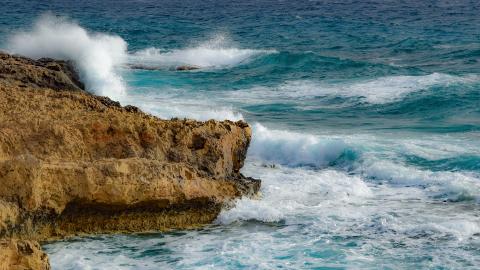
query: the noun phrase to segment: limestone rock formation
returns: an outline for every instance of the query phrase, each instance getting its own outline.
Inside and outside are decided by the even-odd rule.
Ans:
[[[10,239],[0,239],[0,270],[23,270],[28,269],[49,270],[50,268],[48,257],[42,250],[38,242],[28,240]]]
[[[47,269],[48,263],[35,242],[25,240],[43,240],[87,233],[133,232],[193,227],[213,221],[223,206],[239,196],[255,194],[259,188],[261,181],[245,177],[240,173],[251,137],[251,129],[245,122],[213,121],[201,122],[183,119],[163,120],[144,113],[134,106],[123,107],[117,102],[87,93],[75,72],[68,62],[46,59],[34,60],[0,53],[0,237],[4,239],[0,244],[0,257],[32,269]],[[20,260],[22,246],[27,246],[34,252]],[[36,260],[36,266],[29,266],[32,260]]]

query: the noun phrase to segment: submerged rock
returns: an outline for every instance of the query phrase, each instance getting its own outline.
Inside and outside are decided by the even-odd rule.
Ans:
[[[127,64],[126,66],[131,69],[146,70],[163,70],[166,68],[159,66],[154,66],[139,64]]]
[[[244,122],[219,121],[163,120],[144,113],[132,106],[124,107],[108,98],[95,96],[83,91],[83,85],[68,62],[45,59],[37,61],[0,53],[0,236],[6,244],[0,246],[0,256],[12,258],[15,247],[14,238],[29,239],[34,247],[36,241],[82,234],[120,232],[135,232],[194,227],[214,221],[223,205],[240,196],[256,194],[260,186],[260,180],[245,177],[240,173],[251,138],[251,128]],[[38,265],[44,265],[39,254]],[[25,263],[25,268],[46,269],[29,266]]]
[[[184,65],[176,67],[176,70],[179,71],[183,71],[196,70],[201,68],[197,66],[187,65]]]
[[[199,66],[189,65],[183,65],[175,67],[174,66],[172,67],[156,66],[140,64],[127,64],[127,67],[131,69],[148,70],[152,71],[155,70],[160,70],[183,71],[196,70],[201,68]]]

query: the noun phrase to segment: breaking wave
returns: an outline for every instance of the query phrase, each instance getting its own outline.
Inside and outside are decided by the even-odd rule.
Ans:
[[[301,166],[324,167],[339,159],[342,155],[346,153],[349,149],[346,143],[339,139],[331,138],[320,138],[313,135],[296,133],[287,131],[275,130],[271,130],[258,123],[253,125],[253,136],[251,146],[248,153],[250,158],[259,159],[268,162],[295,167]]]
[[[126,86],[116,68],[126,60],[127,43],[121,37],[114,35],[102,33],[96,33],[90,32],[75,23],[64,18],[56,17],[52,15],[42,15],[35,23],[31,30],[17,33],[13,35],[8,39],[7,46],[7,50],[14,53],[37,59],[38,58],[46,57],[73,61],[88,89],[93,91],[98,94],[109,96],[114,98],[124,93]]]
[[[98,94],[118,99],[126,93],[127,87],[119,70],[126,65],[133,65],[137,67],[149,69],[177,67],[183,65],[201,68],[208,68],[229,67],[243,63],[256,56],[276,52],[272,50],[241,49],[232,45],[224,35],[218,35],[207,41],[192,47],[167,51],[155,48],[149,48],[129,54],[127,50],[128,43],[116,34],[98,33],[89,31],[74,22],[67,19],[49,14],[45,14],[39,18],[29,30],[17,32],[8,38],[6,46],[6,51],[36,59],[45,57],[72,61],[79,72],[82,79],[86,84],[87,89]]]

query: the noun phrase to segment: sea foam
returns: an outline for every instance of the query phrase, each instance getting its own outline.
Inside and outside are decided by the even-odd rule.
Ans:
[[[118,36],[109,34],[89,32],[77,24],[66,19],[53,16],[54,15],[42,15],[35,23],[32,30],[15,33],[8,39],[7,46],[7,50],[12,53],[23,55],[32,58],[38,58],[47,57],[73,61],[88,89],[100,95],[106,95],[113,98],[124,93],[125,89],[125,85],[121,77],[116,70],[117,66],[123,63],[126,58],[127,44],[123,39]]]
[[[257,200],[255,199],[243,198],[237,201],[235,207],[227,210],[223,210],[217,219],[216,223],[227,224],[238,221],[243,221],[254,220],[265,222],[295,222],[295,216],[322,210],[326,215],[330,206],[347,204],[351,203],[360,202],[373,195],[371,188],[358,176],[352,176],[340,171],[328,169],[319,171],[302,168],[293,168],[281,166],[277,166],[273,168],[261,166],[253,162],[250,162],[245,165],[244,173],[254,175],[262,180],[261,199]],[[354,215],[354,213],[343,213],[347,215]]]

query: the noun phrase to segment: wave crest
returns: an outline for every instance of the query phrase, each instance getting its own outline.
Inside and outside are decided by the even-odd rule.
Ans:
[[[348,149],[347,144],[339,139],[328,138],[322,139],[314,135],[302,134],[285,131],[275,130],[270,130],[258,123],[253,125],[253,133],[251,146],[249,150],[249,157],[256,158],[264,161],[271,162],[294,167],[301,166],[324,167],[339,159]]]
[[[223,35],[217,35],[212,39],[202,43],[197,46],[193,47],[168,51],[152,47],[138,51],[130,55],[129,60],[131,64],[137,64],[149,68],[174,67],[182,65],[186,65],[204,68],[213,68],[233,66],[244,62],[253,57],[263,54],[274,53],[274,50],[265,50],[243,49],[237,48],[231,45],[227,38]]]

